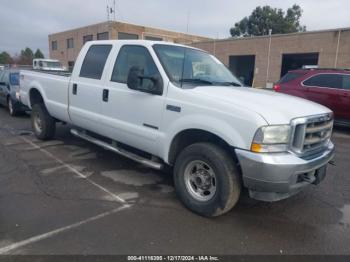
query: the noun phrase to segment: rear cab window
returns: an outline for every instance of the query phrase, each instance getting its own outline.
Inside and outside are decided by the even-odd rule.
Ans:
[[[298,78],[299,78],[305,75],[307,73],[297,72],[290,72],[286,74],[286,75],[282,77],[278,83],[282,84],[285,83],[295,80]]]
[[[81,65],[80,77],[93,79],[100,80],[102,76],[106,62],[112,48],[112,45],[92,45],[89,49],[84,59],[82,66]]]

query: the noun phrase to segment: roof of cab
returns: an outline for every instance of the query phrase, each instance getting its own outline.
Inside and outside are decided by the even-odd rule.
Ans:
[[[159,45],[170,45],[174,46],[185,47],[194,49],[203,51],[202,50],[191,46],[180,44],[170,42],[162,41],[142,40],[97,40],[93,41],[90,41],[85,44],[88,45],[93,45],[100,44],[104,45],[109,44],[109,45],[118,44],[127,45],[125,44],[136,45],[141,45],[151,47],[156,44]]]

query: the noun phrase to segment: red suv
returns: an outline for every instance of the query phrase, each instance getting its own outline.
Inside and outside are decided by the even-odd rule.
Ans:
[[[298,70],[289,71],[279,82],[274,85],[274,91],[284,93],[304,98],[321,104],[331,109],[334,113],[336,122],[343,125],[350,125],[350,70],[342,69],[302,69]]]

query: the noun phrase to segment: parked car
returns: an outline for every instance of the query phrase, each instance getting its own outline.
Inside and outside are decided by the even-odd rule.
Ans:
[[[233,208],[239,199],[242,187],[248,188],[252,198],[265,201],[276,201],[290,197],[309,185],[318,184],[324,179],[328,163],[334,156],[334,146],[330,139],[333,125],[332,112],[324,106],[287,95],[242,87],[239,81],[218,59],[204,51],[181,45],[151,41],[89,41],[81,50],[71,76],[33,71],[21,71],[21,100],[32,109],[32,124],[35,135],[42,140],[52,139],[57,121],[73,124],[72,134],[155,169],[171,166],[174,171],[174,182],[177,194],[185,206],[197,213],[208,217],[221,215]]]
[[[294,70],[287,73],[274,87],[274,91],[301,97],[321,104],[329,108],[334,112],[336,123],[342,125],[350,125],[350,70],[338,69],[303,69],[299,70]]]
[[[0,104],[7,107],[11,116],[15,116],[26,111],[31,110],[27,106],[23,105],[20,101],[20,95],[19,91],[20,87],[19,82],[19,71],[12,69],[5,69],[0,75]]]
[[[33,69],[37,70],[50,71],[67,71],[66,67],[62,66],[62,65],[59,60],[47,59],[33,59]]]

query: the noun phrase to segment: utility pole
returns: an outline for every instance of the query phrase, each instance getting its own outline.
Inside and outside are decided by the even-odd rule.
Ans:
[[[338,36],[337,43],[336,52],[335,59],[334,68],[337,68],[338,62],[339,50],[340,42],[341,34],[341,30],[338,31]]]
[[[267,65],[266,83],[266,87],[267,86],[269,77],[270,65],[270,57],[271,49],[272,33],[272,29],[269,29],[269,39],[268,50]]]
[[[115,22],[116,20],[116,0],[113,0],[113,12],[114,16],[113,17]]]

